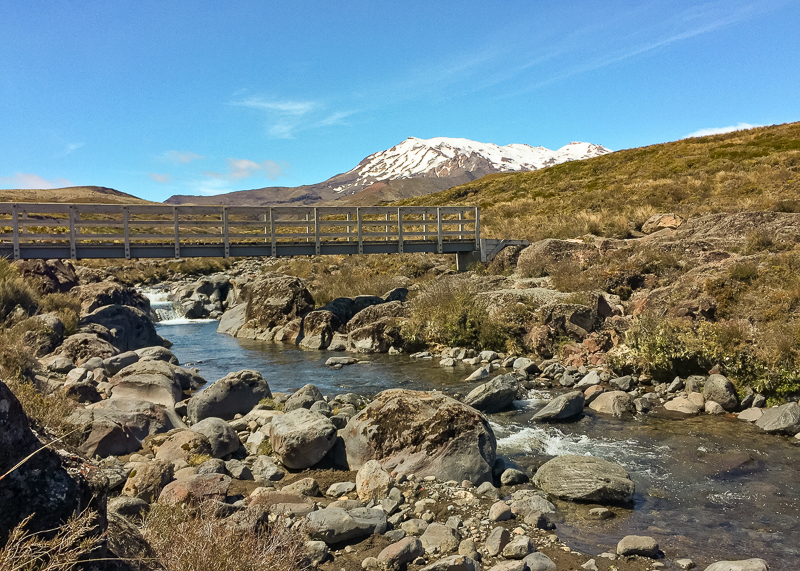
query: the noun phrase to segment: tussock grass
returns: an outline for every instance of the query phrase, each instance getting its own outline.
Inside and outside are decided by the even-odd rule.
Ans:
[[[151,284],[172,278],[179,274],[186,276],[202,276],[222,272],[230,268],[235,262],[234,258],[185,258],[180,260],[168,261],[161,260],[155,261],[133,260],[129,261],[116,259],[110,260],[81,260],[81,265],[85,267],[101,269],[124,285]]]
[[[287,527],[284,521],[280,519],[254,532],[243,532],[225,524],[225,520],[218,518],[212,505],[206,503],[195,510],[155,503],[145,517],[142,533],[157,555],[157,559],[167,571],[301,571],[306,569],[303,535],[298,531]]]

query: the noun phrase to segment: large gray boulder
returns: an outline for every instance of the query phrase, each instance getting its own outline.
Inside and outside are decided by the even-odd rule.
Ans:
[[[368,406],[351,419],[340,434],[344,440],[350,470],[356,470],[369,460],[376,459],[389,472],[394,470],[406,474],[415,473],[418,477],[435,476],[441,480],[471,481],[477,484],[491,480],[496,451],[496,440],[488,421],[480,412],[441,393],[430,393],[391,388],[378,394]]]
[[[478,386],[469,393],[464,400],[465,404],[485,413],[492,413],[513,407],[513,403],[518,389],[518,382],[517,377],[512,373],[496,377],[488,382]]]
[[[124,352],[150,346],[164,346],[167,342],[158,335],[154,325],[147,313],[135,307],[122,305],[108,305],[97,309],[80,320],[81,327],[94,324],[104,327],[109,331],[111,336],[109,342],[121,352]]]
[[[784,405],[764,410],[762,416],[754,423],[759,427],[768,432],[792,435],[800,433],[800,406],[796,403],[789,403]]]
[[[325,350],[330,344],[334,335],[343,325],[339,318],[332,312],[326,309],[320,309],[308,313],[303,319],[303,334],[298,346],[306,349]]]
[[[635,411],[633,400],[628,393],[621,391],[609,391],[601,394],[589,404],[589,408],[599,413],[608,414],[617,417],[621,417],[626,413],[631,413]]]
[[[266,273],[244,287],[240,297],[246,300],[246,306],[244,323],[236,333],[236,337],[271,340],[276,328],[282,327],[303,316],[314,309],[314,301],[303,280],[299,278],[272,273]]]
[[[725,410],[730,412],[736,410],[739,403],[734,385],[725,376],[718,374],[711,374],[705,383],[703,395],[706,401],[711,401],[720,404]]]
[[[757,558],[752,558],[747,560],[727,561],[719,561],[712,564],[705,568],[705,571],[769,571],[769,568],[767,564],[763,559]]]
[[[275,416],[269,426],[270,442],[275,453],[282,464],[291,469],[302,469],[310,467],[318,463],[335,444],[337,431],[331,420],[317,412],[313,412],[304,408],[300,408],[279,416]]]
[[[240,303],[226,310],[220,319],[217,330],[218,333],[225,334],[234,337],[236,337],[239,331],[243,326],[246,320],[247,304],[243,303]]]
[[[310,409],[312,405],[316,402],[323,400],[323,395],[315,385],[311,384],[306,384],[290,396],[284,403],[284,411],[289,412],[298,408],[303,408]]]
[[[170,407],[183,399],[183,389],[179,380],[175,375],[171,364],[162,361],[138,361],[119,371],[110,381],[111,399],[127,399],[144,400]]]
[[[585,401],[584,393],[580,391],[573,391],[554,398],[542,409],[533,416],[532,420],[538,422],[565,421],[581,415],[583,412]]]
[[[208,439],[211,451],[211,456],[215,458],[222,458],[238,450],[241,444],[239,439],[237,433],[229,423],[219,418],[213,417],[208,417],[195,424],[191,428],[192,431],[202,434]]]
[[[383,534],[387,528],[386,512],[379,509],[357,508],[348,511],[342,508],[328,508],[321,510],[315,511],[307,515],[305,529],[311,538],[323,541],[327,544],[334,544],[374,534]]]
[[[103,281],[81,285],[72,289],[70,294],[77,297],[81,303],[81,316],[87,316],[99,308],[111,305],[121,305],[137,308],[146,314],[150,313],[151,308],[149,299],[136,289],[114,281],[105,280]]]
[[[87,457],[131,454],[141,449],[143,440],[151,434],[166,432],[175,428],[185,428],[185,425],[172,408],[139,399],[117,398],[100,401],[76,412],[69,419],[75,424],[90,424],[91,428],[79,450]]]
[[[209,385],[206,389],[190,398],[187,405],[190,422],[195,423],[205,418],[214,417],[230,420],[237,414],[247,414],[261,399],[273,397],[268,384],[259,372],[252,370],[243,370],[231,373]]]
[[[95,333],[83,332],[79,332],[67,337],[62,344],[58,351],[60,355],[71,360],[74,364],[79,366],[92,357],[99,357],[103,359],[109,358],[119,354],[121,352],[115,346]]]
[[[556,497],[571,501],[582,501],[600,503],[626,504],[633,500],[635,487],[628,474],[620,465],[600,458],[589,456],[564,455],[555,458],[547,462],[538,469],[533,480],[535,486]]]

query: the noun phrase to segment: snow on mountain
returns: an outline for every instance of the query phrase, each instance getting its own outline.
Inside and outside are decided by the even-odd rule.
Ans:
[[[333,190],[337,193],[369,185],[381,181],[405,178],[434,177],[440,178],[460,176],[469,173],[479,176],[496,172],[530,171],[568,161],[585,159],[612,152],[603,146],[580,142],[573,142],[555,151],[540,146],[534,147],[523,144],[511,144],[504,146],[473,141],[467,139],[439,137],[430,139],[421,139],[412,137],[389,149],[371,155],[350,171],[334,178],[338,184]]]

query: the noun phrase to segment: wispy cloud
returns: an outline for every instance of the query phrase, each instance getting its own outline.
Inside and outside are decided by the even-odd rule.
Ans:
[[[728,133],[760,127],[763,125],[756,125],[745,123],[739,123],[735,125],[723,127],[706,128],[698,130],[685,136],[684,138],[700,137],[712,135]]]
[[[48,189],[75,186],[69,180],[62,178],[58,178],[54,180],[47,180],[39,175],[31,173],[21,173],[17,172],[12,176],[0,177],[0,187],[18,189]]]
[[[164,174],[154,173],[150,172],[152,173],[148,173],[148,177],[152,180],[158,183],[165,184],[169,184],[172,180],[172,176],[169,174]]]
[[[76,143],[67,143],[65,147],[58,153],[56,154],[56,158],[64,157],[68,155],[85,146],[85,143],[81,142]]]
[[[247,99],[230,102],[231,105],[243,107],[265,113],[268,122],[267,133],[271,138],[282,139],[292,139],[298,133],[306,130],[345,124],[343,120],[347,117],[357,112],[353,111],[338,111],[331,113],[322,102],[307,100],[278,100],[253,97]]]
[[[163,158],[176,165],[187,164],[197,160],[205,159],[205,157],[201,155],[188,151],[169,150],[163,153]]]
[[[288,163],[280,163],[270,160],[266,160],[259,163],[248,159],[242,159],[228,158],[228,172],[224,173],[209,171],[202,173],[208,178],[226,181],[232,181],[244,179],[259,175],[263,176],[270,180],[274,180],[286,174],[289,168]]]

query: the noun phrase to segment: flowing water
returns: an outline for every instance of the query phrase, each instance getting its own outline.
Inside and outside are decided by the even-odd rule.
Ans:
[[[578,422],[553,426],[534,425],[528,420],[545,402],[541,400],[519,401],[517,410],[490,416],[498,441],[498,452],[508,463],[533,468],[552,456],[564,454],[596,455],[624,465],[637,486],[633,509],[613,508],[616,518],[599,522],[588,518],[589,505],[559,502],[555,521],[559,537],[574,548],[594,555],[614,549],[618,540],[629,533],[656,537],[668,558],[691,557],[701,569],[714,560],[761,557],[769,562],[771,571],[798,571],[800,560],[800,448],[783,437],[767,435],[751,425],[729,417],[699,417],[677,420],[650,415],[618,420],[596,416],[590,411]],[[174,343],[172,350],[182,363],[198,367],[209,383],[232,371],[248,368],[260,371],[274,391],[291,391],[312,382],[325,394],[352,392],[371,394],[394,387],[464,394],[478,383],[465,384],[463,380],[472,369],[446,370],[429,361],[414,360],[405,355],[362,355],[366,363],[333,370],[323,364],[333,353],[301,350],[266,343],[235,339],[216,333],[217,322],[190,322],[178,316],[158,323],[159,333]]]

